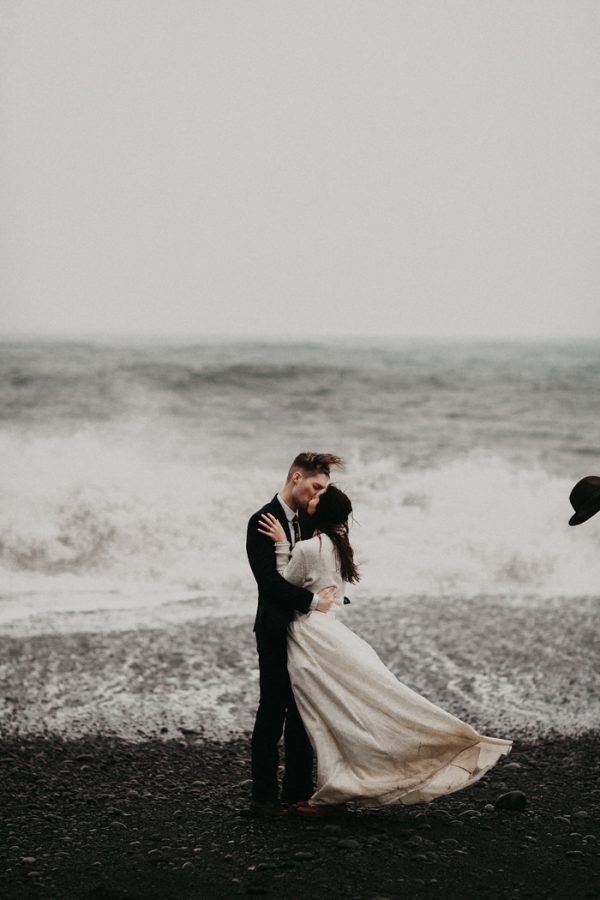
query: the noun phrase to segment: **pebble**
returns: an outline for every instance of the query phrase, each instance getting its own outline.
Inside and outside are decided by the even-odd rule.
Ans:
[[[423,842],[423,838],[418,835],[414,835],[406,841],[406,845],[413,847],[420,846]]]
[[[587,819],[591,817],[587,811],[580,810],[575,812],[574,812],[571,817],[571,818],[578,819]]]
[[[471,808],[469,808],[459,813],[459,818],[463,819],[474,818],[478,818],[482,815],[479,811]]]
[[[569,825],[571,825],[570,819],[564,816],[555,816],[554,819],[555,821],[559,821]]]
[[[344,849],[348,849],[355,850],[360,848],[360,844],[357,840],[350,838],[343,838],[337,842],[337,847]]]
[[[193,868],[193,864],[191,861],[187,861],[182,865],[182,869],[184,869]]]
[[[32,864],[34,863],[38,860],[34,857],[27,856],[22,858],[21,861],[22,862],[26,864]]]
[[[436,809],[430,813],[436,818],[443,821],[450,821],[452,817],[448,811],[443,809]]]
[[[299,851],[294,854],[294,858],[298,860],[311,860],[315,858],[315,854],[310,851]]]
[[[523,768],[523,766],[519,763],[515,761],[516,762],[511,762],[506,764],[502,767],[503,771],[510,770],[519,770]]]
[[[486,813],[491,813],[496,811],[496,809],[494,805],[489,803],[487,803],[483,808]]]
[[[526,795],[520,791],[510,791],[507,793],[503,794],[496,798],[495,803],[496,809],[503,809],[515,811],[521,811],[525,809],[527,802]]]
[[[575,857],[583,856],[583,851],[579,850],[570,850],[565,853],[566,856]]]

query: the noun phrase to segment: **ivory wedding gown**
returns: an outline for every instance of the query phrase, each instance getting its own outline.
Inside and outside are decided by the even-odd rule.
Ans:
[[[278,572],[287,580],[316,592],[333,583],[337,589],[336,606],[327,615],[316,610],[305,614],[296,612],[287,632],[288,669],[297,705],[317,758],[317,788],[309,803],[323,805],[352,802],[359,806],[423,803],[470,786],[512,749],[512,741],[483,735],[401,683],[385,665],[371,647],[336,617],[336,609],[343,606],[344,586],[337,568],[333,542],[324,534],[296,543],[291,557],[289,542],[275,543]]]

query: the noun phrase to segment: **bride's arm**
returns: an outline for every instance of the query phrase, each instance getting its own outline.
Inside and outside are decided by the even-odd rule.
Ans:
[[[305,578],[305,562],[299,541],[295,546],[293,551],[290,555],[290,543],[287,539],[285,531],[281,523],[274,515],[267,513],[261,516],[259,531],[269,537],[273,541],[274,545],[277,572],[287,581],[297,586],[303,586]]]
[[[276,541],[274,544],[275,549],[277,572],[288,581],[298,586],[303,586],[305,579],[305,558],[300,543],[296,544],[290,555],[290,543],[287,541]]]

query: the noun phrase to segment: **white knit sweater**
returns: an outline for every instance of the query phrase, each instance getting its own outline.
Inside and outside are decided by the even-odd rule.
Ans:
[[[290,557],[290,542],[275,542],[275,547],[277,571],[288,581],[316,593],[331,585],[336,585],[336,606],[343,606],[344,584],[339,569],[335,548],[330,538],[324,534],[319,534],[309,539],[297,542]]]

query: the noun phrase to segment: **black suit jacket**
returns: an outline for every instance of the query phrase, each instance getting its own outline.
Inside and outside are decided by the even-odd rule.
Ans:
[[[277,572],[274,543],[269,537],[260,533],[258,529],[261,514],[269,512],[274,515],[283,525],[286,535],[290,534],[287,518],[276,494],[273,499],[254,514],[248,522],[246,548],[249,562],[258,586],[258,607],[253,629],[255,631],[259,628],[275,637],[285,636],[288,624],[292,620],[294,611],[308,613],[313,596],[312,592],[304,588],[296,586],[287,581]],[[303,510],[299,510],[298,515],[301,538],[306,539],[312,536],[313,530],[311,519]]]

